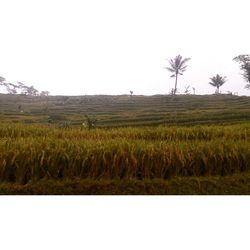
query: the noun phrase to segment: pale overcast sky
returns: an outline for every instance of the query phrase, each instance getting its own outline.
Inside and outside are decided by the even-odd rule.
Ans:
[[[240,74],[239,65],[231,59],[240,54],[250,53],[249,12],[249,0],[234,0],[230,1],[210,0],[111,0],[0,0],[0,29],[1,33],[0,44],[0,75],[11,81],[20,81],[28,85],[33,85],[40,90],[47,90],[54,94],[73,95],[96,94],[128,94],[131,89],[136,94],[152,95],[157,94],[167,94],[174,86],[174,80],[164,68],[169,63],[165,60],[180,54],[184,57],[191,57],[187,70],[178,83],[178,88],[182,93],[185,86],[190,85],[196,88],[196,94],[214,93],[214,88],[208,84],[210,78],[218,73],[229,78],[227,83],[220,89],[224,92],[228,91],[237,92],[242,95],[250,95],[250,91],[243,89],[246,83]]]

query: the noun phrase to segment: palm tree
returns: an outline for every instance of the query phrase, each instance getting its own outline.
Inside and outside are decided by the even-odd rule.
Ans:
[[[217,75],[211,78],[210,77],[211,82],[209,82],[209,84],[215,87],[216,87],[216,89],[215,93],[219,94],[217,93],[219,93],[219,89],[226,81],[226,77],[223,77],[218,74]]]
[[[177,87],[178,75],[183,75],[183,73],[186,69],[187,67],[186,63],[191,59],[189,58],[184,58],[183,60],[181,55],[178,55],[173,59],[168,60],[170,67],[164,67],[172,73],[175,73],[170,77],[175,77],[175,86],[173,95],[175,95],[177,90]]]

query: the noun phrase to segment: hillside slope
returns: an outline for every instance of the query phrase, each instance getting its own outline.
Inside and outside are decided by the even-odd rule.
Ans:
[[[8,95],[0,94],[0,120],[5,121],[32,123],[57,123],[68,122],[73,126],[80,126],[84,119],[86,114],[97,120],[97,127],[122,126],[133,126],[169,124],[181,124],[190,125],[194,124],[227,123],[232,123],[250,120],[250,97],[242,96],[220,95],[211,95],[201,96],[195,95],[177,96],[174,98],[170,96],[159,95],[151,96],[132,96],[127,95],[113,96],[100,95],[98,96],[59,96],[37,97],[17,95]]]

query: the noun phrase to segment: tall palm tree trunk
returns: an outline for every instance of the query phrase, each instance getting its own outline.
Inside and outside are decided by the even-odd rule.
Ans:
[[[175,84],[174,95],[176,95],[177,87],[178,74],[176,74],[175,80]]]
[[[216,93],[219,94],[219,87],[217,87]]]

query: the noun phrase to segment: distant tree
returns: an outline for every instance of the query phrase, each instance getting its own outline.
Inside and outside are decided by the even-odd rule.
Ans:
[[[7,81],[6,80],[4,77],[0,76],[0,77],[0,83],[2,86],[3,82]]]
[[[174,96],[175,94],[175,89],[173,87],[169,93],[169,95]]]
[[[21,82],[17,82],[16,84],[7,82],[5,78],[0,76],[0,86],[1,86],[5,87],[6,91],[10,94],[16,94],[20,93],[21,94],[35,96],[39,95],[39,91],[32,86],[28,86]],[[47,91],[43,91],[43,95],[47,95],[50,93]]]
[[[35,89],[33,85],[27,88],[28,95],[35,96],[37,96],[39,92],[37,89]]]
[[[11,83],[6,82],[6,79],[5,78],[0,76],[0,86],[3,86],[9,94],[17,94],[18,85]]]
[[[18,85],[11,83],[6,83],[4,84],[6,89],[9,94],[17,94]]]
[[[209,82],[209,84],[215,87],[216,87],[216,89],[215,93],[217,94],[219,93],[219,89],[226,81],[226,77],[223,77],[218,74],[217,75],[211,78],[210,77],[211,82]]]
[[[187,67],[186,63],[191,59],[189,58],[185,58],[183,59],[181,55],[178,55],[173,59],[168,60],[170,67],[165,67],[166,69],[172,73],[175,73],[170,77],[175,77],[175,84],[174,91],[173,95],[176,95],[177,89],[178,74],[179,75],[183,75],[183,72],[185,72]]]
[[[133,95],[133,91],[130,90],[130,95],[132,96]]]
[[[194,96],[195,94],[195,90],[197,90],[193,87],[192,86],[193,92]]]
[[[50,92],[48,91],[41,91],[40,94],[40,96],[48,96]]]
[[[240,64],[240,68],[243,72],[242,74],[246,82],[250,83],[250,55],[246,54],[242,54],[244,55],[240,55],[232,59],[235,61],[239,63]],[[250,89],[250,85],[248,83],[245,87],[246,89]]]
[[[0,86],[5,86],[5,83],[6,79],[4,77],[0,76]]]
[[[37,89],[36,90],[32,84],[32,86],[28,86],[21,82],[17,82],[17,85],[20,90],[21,94],[27,95],[36,96],[40,93],[39,92]]]
[[[27,87],[24,83],[20,82],[17,82],[18,86],[20,90],[20,93],[26,95],[28,94],[28,85]]]
[[[16,94],[17,92],[17,90],[18,86],[14,84],[6,82],[6,79],[5,78],[0,76],[0,86],[3,86],[9,94]]]
[[[190,87],[189,85],[184,87],[185,89],[184,93],[187,95],[190,94],[190,90],[191,92]]]

